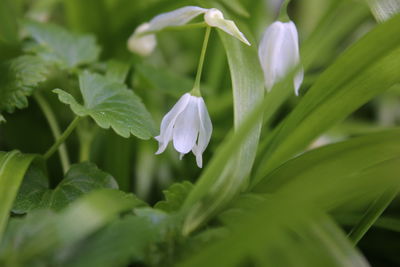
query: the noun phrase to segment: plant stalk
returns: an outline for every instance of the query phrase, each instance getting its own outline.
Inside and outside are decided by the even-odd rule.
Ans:
[[[205,57],[208,44],[211,30],[211,28],[209,25],[206,29],[205,35],[203,43],[199,61],[197,71],[193,89],[192,88],[191,94],[197,96],[201,96],[200,87],[201,78],[202,74]]]
[[[53,136],[55,140],[58,140],[61,136],[61,131],[57,122],[57,120],[53,111],[51,107],[43,96],[39,93],[35,93],[34,96],[35,99],[42,111],[48,123]],[[65,174],[69,168],[70,164],[70,163],[67,150],[65,144],[61,144],[58,149],[58,151],[60,158],[61,163],[63,170]]]
[[[51,157],[54,152],[59,148],[59,146],[63,144],[65,140],[66,140],[76,127],[78,123],[81,119],[81,117],[75,117],[75,118],[70,124],[67,128],[62,134],[56,141],[48,150],[44,155],[44,157],[46,160]]]

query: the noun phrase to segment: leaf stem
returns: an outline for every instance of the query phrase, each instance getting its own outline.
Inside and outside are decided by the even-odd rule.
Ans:
[[[373,202],[359,222],[354,227],[350,232],[348,236],[353,242],[356,245],[382,214],[396,196],[398,192],[397,188],[393,189],[390,189],[386,191]]]
[[[59,146],[63,144],[64,142],[76,127],[78,123],[81,119],[81,117],[75,117],[75,119],[71,122],[67,128],[51,147],[49,149],[44,155],[44,157],[46,160],[51,157],[53,153],[57,150]]]
[[[59,139],[61,135],[61,131],[57,122],[57,120],[51,107],[44,97],[38,92],[34,94],[34,97],[36,101],[41,109],[49,125],[51,131],[55,140]],[[59,154],[61,163],[64,173],[69,169],[70,163],[67,150],[65,144],[61,144],[58,149]]]
[[[197,71],[193,89],[192,88],[191,94],[195,96],[201,96],[200,88],[200,84],[202,73],[205,57],[209,39],[211,30],[211,26],[207,26],[203,43],[199,61]]]

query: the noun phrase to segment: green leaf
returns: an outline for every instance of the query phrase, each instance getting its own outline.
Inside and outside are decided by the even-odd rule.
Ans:
[[[13,212],[18,214],[30,212],[32,210],[40,208],[49,207],[55,210],[59,210],[65,207],[81,196],[96,189],[107,188],[112,188],[117,189],[118,185],[112,176],[98,169],[94,163],[81,163],[72,165],[64,177],[55,189],[49,189],[48,179],[43,169],[32,166],[27,172],[13,207]]]
[[[184,202],[187,196],[193,188],[193,184],[187,181],[185,181],[181,183],[176,183],[170,186],[168,189],[163,191],[164,197],[165,195],[165,200],[157,202],[154,207],[154,208],[162,210],[169,213],[178,211],[180,209]]]
[[[108,62],[107,67],[106,77],[111,81],[117,82],[120,83],[124,83],[130,69],[130,65],[127,63],[114,60],[112,60]]]
[[[248,178],[253,165],[261,132],[262,118],[258,113],[254,115],[250,128],[246,132],[245,139],[240,143],[236,143],[237,148],[234,154],[220,151],[221,156],[232,159],[225,164],[218,164],[218,166],[210,166],[205,170],[189,196],[185,203],[185,208],[190,205],[194,205],[198,201],[206,201],[200,205],[196,205],[196,208],[190,210],[187,221],[185,223],[185,231],[189,232],[207,220],[227,203],[248,184]],[[262,102],[264,91],[264,82],[256,51],[250,47],[246,47],[236,40],[224,34],[220,34],[221,39],[225,47],[231,72],[232,86],[234,98],[234,122],[235,130],[238,130],[244,123],[256,106]]]
[[[61,102],[69,105],[75,114],[82,117],[87,116],[92,117],[99,126],[106,129],[111,127],[117,134],[127,138],[132,134],[141,139],[148,139],[155,135],[156,132],[152,118],[139,98],[123,84],[111,81],[101,75],[92,73],[86,71],[79,76],[80,88],[84,101],[84,105],[79,104],[70,94],[60,89],[53,90],[58,96]]]
[[[34,159],[35,159],[36,155],[23,154],[17,151],[7,152],[0,152],[0,241],[2,240],[2,236],[8,220],[10,211],[13,203],[18,191],[19,187],[28,168]]]
[[[2,74],[0,77],[0,111],[6,111],[10,113],[14,112],[15,108],[21,109],[28,107],[28,96],[32,95],[35,87],[41,82],[45,81],[48,73],[48,67],[39,57],[24,55],[26,56],[21,56],[4,63],[0,65],[0,71]]]
[[[400,26],[400,15],[383,24],[379,25],[351,47],[322,74],[313,86],[296,107],[276,129],[268,140],[268,144],[255,179],[255,184],[264,176],[283,162],[306,147],[312,140],[346,117],[364,104],[383,91],[400,82],[400,77],[397,73],[397,69],[400,68]]]
[[[296,181],[299,183],[304,182],[307,177],[322,177],[327,180],[333,180],[337,177],[345,177],[358,174],[367,169],[380,163],[396,159],[400,153],[400,143],[399,141],[400,129],[387,130],[389,131],[373,133],[316,149],[303,154],[287,162],[272,172],[259,183],[253,187],[253,191],[266,193],[275,192],[279,190],[289,183]]]
[[[94,235],[90,237],[81,245],[75,249],[63,264],[70,267],[102,266],[105,267],[127,266],[132,262],[143,262],[148,259],[148,254],[152,245],[158,240],[158,235],[156,227],[146,218],[133,216],[126,217],[115,221]]]
[[[79,35],[71,33],[59,26],[52,24],[43,24],[31,21],[25,23],[25,28],[29,35],[37,42],[37,46],[29,47],[26,49],[36,53],[45,60],[56,64],[60,67],[68,69],[73,69],[81,65],[95,62],[98,58],[101,49],[98,46],[94,37],[90,35]]]
[[[35,263],[49,264],[49,254],[56,258],[63,251],[70,250],[72,247],[109,223],[118,218],[120,213],[129,211],[136,207],[142,206],[143,202],[139,200],[131,194],[126,194],[120,191],[112,189],[100,189],[91,192],[78,199],[69,206],[58,213],[54,213],[46,211],[36,211],[26,217],[15,219],[17,225],[11,225],[10,231],[7,236],[7,243],[3,243],[3,249],[7,252],[2,255],[4,262],[12,262],[17,266],[31,266]]]

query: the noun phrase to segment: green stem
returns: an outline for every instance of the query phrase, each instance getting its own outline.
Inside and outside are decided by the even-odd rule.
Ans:
[[[50,127],[52,133],[55,140],[59,139],[61,135],[61,132],[55,116],[53,111],[48,103],[44,97],[39,93],[35,93],[34,96],[35,99],[42,111]],[[67,151],[65,144],[61,144],[58,150],[60,158],[61,163],[64,173],[69,169],[70,163]]]
[[[365,214],[355,227],[350,231],[349,236],[353,243],[357,244],[382,214],[396,196],[398,192],[398,188],[388,190],[381,195],[368,209]]]
[[[200,88],[200,84],[203,68],[206,52],[210,35],[211,29],[211,28],[209,25],[206,29],[205,35],[202,48],[200,57],[198,65],[197,72],[195,80],[193,90],[192,88],[191,94],[195,96],[201,96]]]
[[[137,36],[140,37],[145,36],[151,34],[156,34],[160,32],[177,31],[192,29],[201,28],[205,27],[208,25],[204,22],[198,22],[200,23],[195,23],[177,26],[172,26],[166,27],[160,30],[148,31],[143,32],[138,34]]]
[[[62,134],[56,141],[53,145],[54,146],[50,147],[48,151],[44,154],[44,158],[47,159],[51,157],[53,153],[57,150],[60,145],[62,145],[67,138],[72,132],[76,127],[81,118],[82,117],[75,117],[75,118],[70,124],[67,128]]]
[[[282,4],[280,10],[279,16],[278,19],[279,21],[286,22],[290,21],[290,19],[287,13],[287,9],[289,4],[291,0],[285,0]]]

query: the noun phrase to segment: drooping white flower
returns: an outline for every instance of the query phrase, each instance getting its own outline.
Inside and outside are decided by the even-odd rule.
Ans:
[[[292,21],[288,22],[284,22],[276,21],[269,26],[265,31],[258,49],[259,59],[264,73],[265,85],[269,92],[273,86],[283,78],[298,65],[300,61],[298,33],[295,25]],[[302,68],[294,77],[294,88],[297,96],[304,76],[303,69]]]
[[[156,38],[154,34],[151,34],[140,36],[141,33],[148,31],[150,27],[150,23],[143,23],[137,27],[135,31],[128,40],[128,49],[132,52],[136,53],[142,56],[147,56],[151,54],[156,46],[157,42],[156,43]]]
[[[221,11],[215,8],[207,9],[194,6],[186,6],[173,11],[161,14],[155,17],[148,22],[141,25],[137,28],[128,40],[128,48],[133,52],[143,55],[147,55],[152,52],[156,45],[156,38],[153,32],[162,30],[167,27],[176,26],[181,26],[186,24],[199,15],[204,13],[204,20],[209,26],[218,28],[233,36],[248,45],[250,44],[243,34],[237,27],[233,21],[225,19]],[[144,37],[151,37],[145,39]],[[144,51],[146,53],[140,53]]]
[[[206,148],[210,140],[212,131],[212,125],[206,106],[202,97],[193,96],[189,93],[185,93],[173,107],[164,117],[161,123],[160,131],[160,135],[154,138],[159,142],[159,148],[156,154],[162,153],[166,148],[169,143],[172,139],[174,148],[180,153],[180,158],[191,151],[196,156],[196,160],[198,167],[202,168],[202,154]]]

